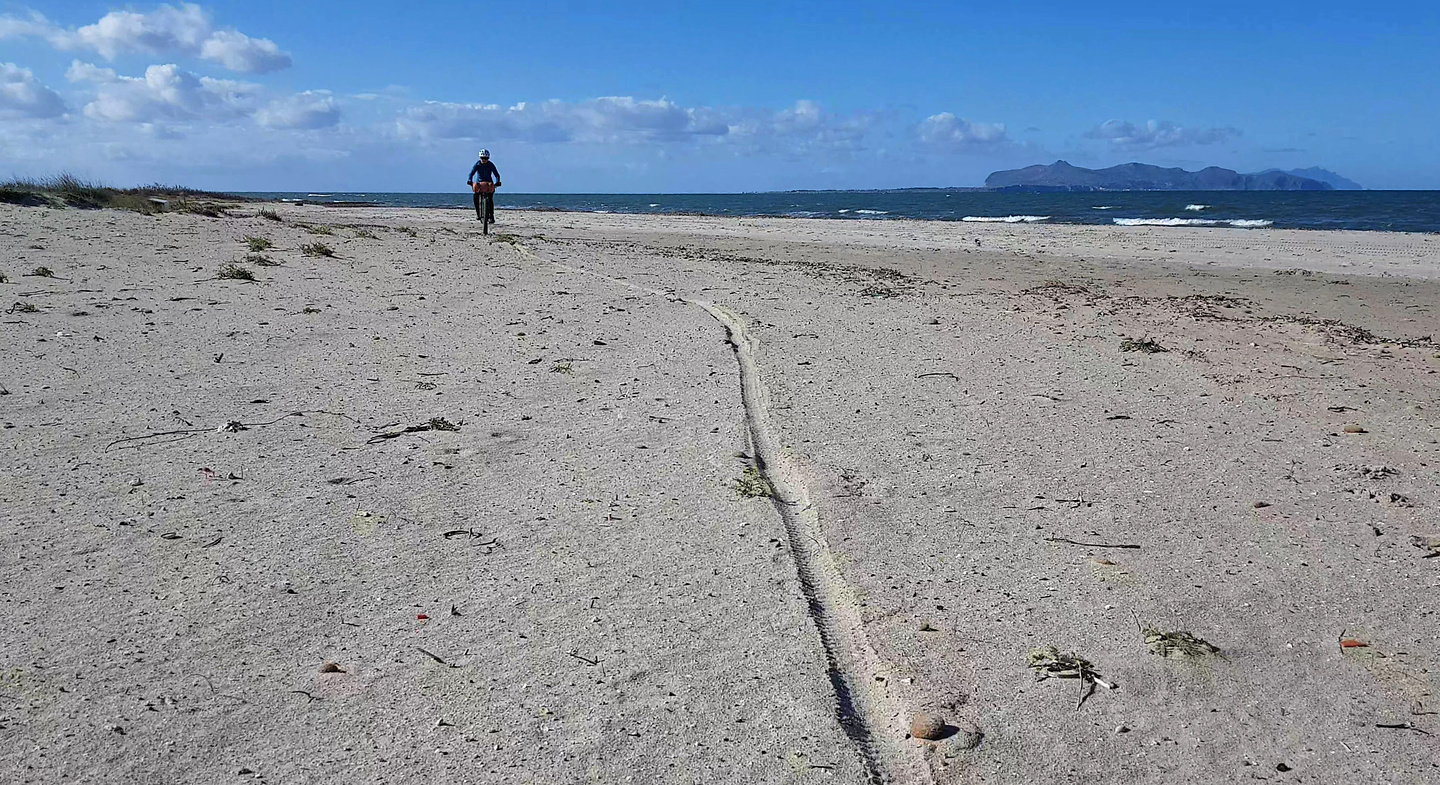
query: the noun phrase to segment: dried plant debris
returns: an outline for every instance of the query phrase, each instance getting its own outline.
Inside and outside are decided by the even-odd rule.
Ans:
[[[1147,338],[1136,339],[1126,338],[1121,341],[1120,346],[1121,351],[1126,352],[1133,352],[1137,351],[1149,354],[1169,352],[1169,349],[1154,341]]]
[[[333,257],[336,255],[335,251],[325,244],[316,242],[316,243],[302,245],[300,249],[304,255],[316,257]]]
[[[372,444],[410,434],[429,431],[460,431],[460,425],[451,422],[443,417],[433,417],[427,421],[398,430],[381,432],[367,440],[367,444]]]
[[[1224,657],[1219,648],[1187,631],[1164,632],[1152,625],[1147,624],[1142,626],[1141,631],[1147,647],[1151,653],[1168,659],[1184,661],[1195,660],[1215,656]]]
[[[1096,684],[1109,689],[1117,689],[1118,685],[1107,681],[1100,676],[1089,661],[1074,653],[1061,653],[1053,645],[1032,650],[1028,656],[1028,667],[1036,673],[1036,681],[1042,681],[1050,678],[1075,679],[1080,682],[1080,692],[1076,708],[1078,710],[1093,692]]]
[[[745,468],[741,477],[734,480],[734,487],[737,493],[743,498],[764,498],[773,496],[773,491],[769,483],[756,466],[751,465]]]
[[[1411,537],[1411,542],[1414,547],[1419,548],[1427,553],[1421,558],[1433,558],[1440,557],[1440,535],[1430,536],[1415,535]]]
[[[1049,296],[1058,299],[1068,295],[1081,295],[1090,293],[1090,289],[1084,285],[1053,279],[1046,281],[1039,285],[1022,290],[1021,294]]]
[[[229,280],[256,281],[254,273],[248,269],[232,263],[228,264],[222,266],[217,273],[217,278]]]
[[[278,212],[270,208],[261,208],[257,214],[258,217],[277,222],[282,221],[282,218]]]

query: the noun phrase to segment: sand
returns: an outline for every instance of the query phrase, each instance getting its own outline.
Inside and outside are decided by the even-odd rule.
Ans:
[[[535,782],[1433,782],[1439,775],[1440,562],[1425,545],[1440,534],[1440,237],[1407,234],[505,213],[490,239],[461,211],[282,206],[276,223],[241,205],[226,218],[0,207],[4,357],[0,401],[0,768],[11,782]],[[1038,678],[1026,657],[1047,645],[1087,660],[1086,679]],[[271,239],[270,267],[244,261],[246,235]],[[908,737],[920,712],[946,723],[940,740]],[[1160,655],[1182,630],[1213,645]],[[216,278],[232,261],[254,272],[256,282]],[[306,256],[299,247],[319,241],[337,256]]]

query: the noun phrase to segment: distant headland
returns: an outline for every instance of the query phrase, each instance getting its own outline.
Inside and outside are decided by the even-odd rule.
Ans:
[[[1219,167],[1208,167],[1196,172],[1137,163],[1128,163],[1102,169],[1077,167],[1061,160],[1049,165],[1035,165],[1020,169],[996,171],[988,176],[984,185],[989,189],[1023,191],[1315,191],[1360,189],[1359,185],[1332,172],[1317,168],[1288,171],[1272,169],[1250,175]]]

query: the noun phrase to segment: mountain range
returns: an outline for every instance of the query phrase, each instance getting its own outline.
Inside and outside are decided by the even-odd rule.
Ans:
[[[986,188],[1012,190],[1077,191],[1115,190],[1186,191],[1316,191],[1359,188],[1358,184],[1326,170],[1317,168],[1289,171],[1273,169],[1251,174],[1245,174],[1219,167],[1208,167],[1196,172],[1137,163],[1131,163],[1100,169],[1077,167],[1062,160],[1050,165],[1036,165],[1014,170],[997,171],[986,177]]]
[[[1258,174],[1266,174],[1274,172],[1281,172],[1299,177],[1311,179],[1327,183],[1337,190],[1364,190],[1363,186],[1356,182],[1331,171],[1318,167],[1308,167],[1310,168],[1288,170],[1270,169],[1265,170]]]

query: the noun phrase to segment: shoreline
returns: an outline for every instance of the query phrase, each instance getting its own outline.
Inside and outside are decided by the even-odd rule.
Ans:
[[[571,213],[585,215],[610,215],[730,219],[734,220],[753,219],[847,221],[859,223],[909,221],[932,223],[1000,224],[1010,226],[1069,226],[1141,228],[1208,229],[1236,229],[1250,231],[1269,230],[1324,233],[1333,232],[1356,232],[1440,237],[1440,230],[1431,232],[1384,229],[1358,229],[1344,228],[1326,229],[1310,227],[1277,227],[1273,225],[1245,225],[1246,219],[1216,219],[1213,224],[1177,224],[1155,223],[1119,224],[1113,220],[1109,223],[1088,223],[1068,221],[1053,221],[1048,217],[1042,220],[1025,220],[1009,221],[999,216],[983,216],[952,218],[878,217],[772,214],[768,213],[738,214],[697,211],[650,212],[640,211],[568,209],[559,207],[508,207],[497,204],[497,211],[523,213]],[[369,202],[326,202],[302,200],[263,200],[267,204],[337,208],[362,208],[406,210],[474,211],[469,205],[391,205]],[[1162,221],[1166,219],[1132,219]]]
[[[501,207],[495,232],[508,232],[511,224],[543,226],[559,220],[586,220],[646,237],[671,233],[694,233],[733,241],[758,240],[797,232],[809,241],[824,238],[865,246],[890,244],[913,251],[1006,253],[1082,262],[1089,260],[1118,264],[1266,270],[1440,279],[1440,235],[1410,232],[1173,226],[1122,226],[1111,224],[1023,223],[983,223],[909,218],[869,219],[691,215],[611,212],[507,210]],[[329,207],[312,203],[302,207],[326,215],[348,210],[358,218],[413,216],[464,216],[466,210],[422,207]],[[465,219],[438,223],[469,225]]]
[[[604,213],[710,216],[887,220],[906,219],[949,222],[1047,223],[1088,226],[1117,224],[1215,226],[1241,228],[1281,228],[1328,231],[1351,230],[1440,234],[1440,203],[1424,193],[1392,192],[1342,192],[1334,198],[1285,198],[1258,192],[1118,192],[1108,196],[977,194],[947,192],[907,193],[825,192],[813,194],[520,194],[500,193],[499,208],[515,211],[567,211]],[[385,194],[328,192],[316,199],[302,193],[252,193],[259,198],[294,199],[307,204],[328,205],[327,199],[358,206],[466,209],[469,203],[464,194]]]

